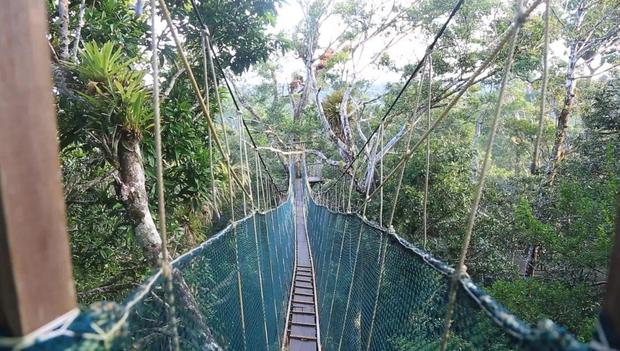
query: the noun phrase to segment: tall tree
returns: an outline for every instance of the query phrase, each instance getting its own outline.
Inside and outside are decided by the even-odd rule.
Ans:
[[[404,135],[407,125],[403,123],[383,144],[376,133],[370,137],[365,130],[375,126],[368,122],[373,119],[366,109],[366,105],[379,99],[364,99],[359,89],[366,83],[359,79],[361,73],[379,60],[386,51],[397,43],[411,31],[415,24],[407,20],[406,14],[409,8],[394,3],[391,7],[381,4],[356,1],[346,1],[335,4],[318,1],[301,3],[305,17],[298,26],[294,41],[300,58],[303,62],[305,70],[305,81],[298,75],[291,84],[291,95],[297,88],[297,82],[303,83],[300,96],[297,100],[292,99],[294,118],[299,119],[310,95],[314,95],[314,106],[322,128],[343,162],[328,159],[324,154],[315,150],[309,150],[324,162],[348,168],[358,151],[361,143],[367,144],[362,151],[369,163],[359,178],[350,168],[349,173],[354,176],[357,190],[362,192],[373,184],[373,174],[378,163]],[[337,18],[343,22],[343,32],[323,49],[318,46],[321,25],[329,18]],[[370,59],[365,57],[373,40],[384,40],[381,48],[372,53]],[[319,93],[323,90],[332,91],[322,102]]]
[[[69,30],[69,0],[58,0],[58,12],[61,24],[60,25],[60,43],[61,47],[60,54],[60,58],[67,61],[70,57],[69,48],[70,43]]]
[[[558,19],[562,26],[562,35],[567,38],[568,54],[564,79],[563,103],[558,115],[553,146],[539,191],[536,207],[537,218],[542,219],[544,210],[549,201],[549,188],[554,185],[558,167],[564,158],[566,153],[567,133],[570,119],[576,100],[577,80],[582,79],[590,79],[605,70],[618,65],[618,42],[620,38],[620,28],[616,22],[620,15],[620,3],[615,1],[567,0],[564,4],[564,11]],[[529,245],[525,265],[524,275],[528,277],[532,276],[537,262],[540,249],[539,245]]]
[[[76,125],[82,132],[86,132],[94,144],[102,150],[105,158],[117,171],[115,176],[117,196],[125,206],[129,217],[135,228],[135,235],[147,258],[153,264],[157,263],[161,247],[161,240],[149,209],[146,181],[141,145],[143,132],[151,116],[148,90],[144,85],[144,72],[130,68],[132,61],[123,56],[121,51],[111,43],[106,43],[100,46],[94,43],[87,43],[81,55],[81,63],[74,67],[84,91],[78,92],[83,99],[84,115],[75,120]]]
[[[148,29],[141,7],[134,8],[125,0],[95,0],[84,6],[84,1],[70,8],[75,29],[73,49],[77,59],[70,63],[63,59],[55,64],[55,84],[58,102],[61,146],[68,156],[74,149],[87,153],[90,164],[97,164],[107,174],[75,186],[68,186],[67,192],[74,204],[82,203],[84,213],[88,211],[88,202],[82,202],[79,189],[92,189],[112,182],[115,186],[115,198],[122,203],[138,244],[151,264],[157,261],[161,244],[149,207],[148,183],[152,176],[152,143],[149,137],[151,105],[145,72],[141,72],[148,58],[143,49],[150,43],[145,34]],[[209,152],[203,144],[208,137],[205,125],[195,117],[195,96],[185,81],[184,71],[177,68],[173,44],[165,39],[171,29],[163,28],[158,44],[161,51],[163,90],[162,94],[165,132],[162,138],[169,143],[163,149],[168,162],[167,170],[180,184],[167,189],[171,194],[169,203],[182,215],[192,210],[203,211],[222,199],[212,199],[202,187],[208,178],[206,171],[209,167]],[[210,32],[222,66],[241,72],[262,59],[277,47],[277,39],[266,31],[272,25],[275,12],[275,2],[269,1],[244,2],[243,7],[231,2],[200,1],[198,8]],[[176,16],[175,23],[186,37],[191,65],[202,67],[202,55],[199,49],[201,27],[197,16],[188,2],[175,4],[172,8]],[[64,27],[59,26],[52,34],[51,43],[58,53],[71,43],[64,40]],[[178,217],[179,225],[186,226],[191,219]],[[60,23],[55,16],[51,16],[52,23]],[[89,43],[82,50],[80,41]]]
[[[565,155],[565,146],[570,115],[575,104],[577,84],[577,80],[583,78],[591,78],[610,65],[618,65],[618,42],[620,38],[620,27],[617,20],[620,16],[620,5],[617,1],[569,0],[565,4],[565,10],[561,18],[563,34],[568,40],[568,53],[565,77],[563,105],[558,115],[555,139],[546,171],[546,186],[552,185],[556,176],[558,163],[562,161]],[[576,76],[581,72],[585,73],[583,77]]]

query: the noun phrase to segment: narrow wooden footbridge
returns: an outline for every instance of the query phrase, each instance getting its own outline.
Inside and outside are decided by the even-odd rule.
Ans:
[[[296,254],[293,280],[289,302],[285,346],[292,351],[304,351],[319,350],[319,340],[318,315],[316,297],[315,277],[311,250],[309,245],[304,200],[304,192],[305,188],[302,179],[297,178],[294,184],[294,203]]]

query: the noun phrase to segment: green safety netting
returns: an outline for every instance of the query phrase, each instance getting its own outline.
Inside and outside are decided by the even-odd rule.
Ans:
[[[204,247],[176,262],[173,277],[175,304],[181,350],[229,349],[238,350],[280,350],[293,268],[294,251],[292,209],[289,201],[276,210],[263,214],[257,214],[238,223],[207,243]],[[165,331],[166,315],[163,278],[159,277],[148,293],[139,299],[128,319],[129,333],[123,342],[141,350],[169,350],[171,339],[166,333],[154,333],[159,327]]]
[[[173,294],[181,350],[281,350],[295,256],[293,210],[293,196],[290,190],[288,200],[275,209],[263,213],[257,212],[232,224],[199,246],[172,262]],[[47,350],[172,350],[173,334],[169,322],[164,277],[160,271],[122,304],[104,302],[95,304],[88,310],[59,323],[53,328],[27,338],[15,339],[0,337],[0,349]]]
[[[321,346],[325,350],[438,350],[440,341],[452,268],[412,245],[394,233],[354,214],[340,213],[316,204],[310,195],[303,202],[315,270]],[[173,261],[173,291],[181,350],[281,350],[295,254],[292,186],[289,180],[289,199],[277,208],[263,213],[255,213],[231,225],[196,248]],[[101,303],[93,305],[90,310],[56,324],[53,328],[33,336],[16,340],[0,337],[0,349],[55,350],[170,350],[173,341],[168,315],[163,276],[160,271],[123,304]],[[596,344],[581,344],[564,329],[549,321],[544,321],[533,327],[518,319],[467,278],[460,279],[449,350],[601,350]]]
[[[322,350],[439,350],[447,304],[452,268],[406,241],[393,232],[355,214],[337,212],[319,205],[310,197],[306,199],[308,233],[314,260]],[[550,321],[542,321],[535,328],[518,319],[494,300],[465,275],[458,286],[456,307],[448,346],[448,350],[587,350],[594,346],[581,344],[567,331]]]

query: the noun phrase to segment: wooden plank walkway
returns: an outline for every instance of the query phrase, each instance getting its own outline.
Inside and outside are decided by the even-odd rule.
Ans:
[[[295,204],[296,258],[294,275],[289,302],[285,340],[285,350],[298,351],[315,351],[320,350],[320,342],[318,324],[318,318],[316,302],[316,294],[313,264],[306,231],[306,221],[303,203],[303,195],[304,187],[301,179],[295,179]]]

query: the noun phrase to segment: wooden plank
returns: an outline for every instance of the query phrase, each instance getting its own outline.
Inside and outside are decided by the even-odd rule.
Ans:
[[[296,217],[295,233],[296,237],[296,260],[292,291],[289,297],[289,307],[284,344],[284,349],[292,351],[313,351],[321,350],[317,339],[319,338],[318,317],[315,300],[314,272],[306,230],[303,202],[303,184],[301,179],[295,179],[295,195]]]
[[[56,134],[56,121],[51,81],[50,54],[46,38],[47,22],[45,3],[39,0],[4,0],[0,12],[0,328],[15,336],[21,336],[33,331],[76,307],[75,291],[71,274],[70,253],[66,228]]]

